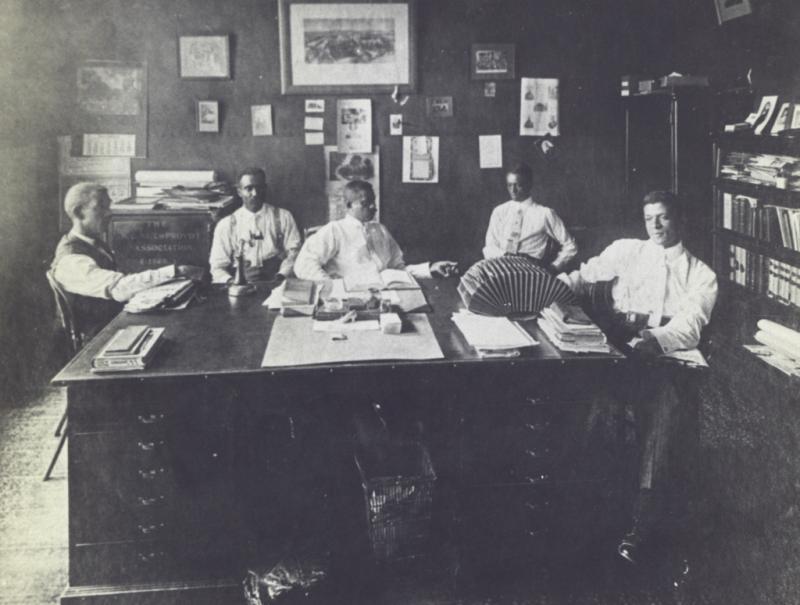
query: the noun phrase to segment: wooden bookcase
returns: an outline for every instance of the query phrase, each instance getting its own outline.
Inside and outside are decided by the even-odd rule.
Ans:
[[[764,154],[795,157],[800,163],[800,136],[788,134],[778,136],[745,134],[716,135],[714,142],[715,177],[712,182],[713,218],[713,263],[720,285],[720,294],[714,319],[714,324],[725,328],[715,331],[715,339],[726,351],[726,355],[749,365],[754,357],[741,344],[753,343],[758,319],[768,318],[793,329],[800,329],[800,250],[800,240],[786,246],[777,217],[779,210],[770,207],[800,210],[800,191],[792,190],[790,181],[787,188],[749,183],[724,174],[722,169],[731,153]],[[771,367],[776,380],[786,379],[787,387],[794,389],[800,386],[800,379],[790,379]]]

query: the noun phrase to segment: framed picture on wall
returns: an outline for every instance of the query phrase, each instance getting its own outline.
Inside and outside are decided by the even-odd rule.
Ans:
[[[396,2],[372,2],[368,0],[350,0],[346,2],[295,0],[278,0],[279,18],[281,79],[282,94],[358,93],[391,92],[396,85],[405,91],[414,91],[416,83],[415,0]]]
[[[230,79],[230,62],[229,35],[187,35],[179,37],[178,49],[179,59],[179,74],[182,79]]]
[[[511,44],[472,44],[470,53],[471,79],[480,80],[513,79],[515,75],[515,46]]]
[[[732,19],[751,14],[752,10],[750,0],[714,0],[719,24]]]
[[[212,100],[202,100],[197,102],[197,132],[215,133],[219,132],[219,105],[218,101]]]

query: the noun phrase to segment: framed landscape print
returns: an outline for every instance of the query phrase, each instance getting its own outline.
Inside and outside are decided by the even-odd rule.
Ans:
[[[179,55],[179,69],[180,77],[184,79],[230,79],[230,66],[229,35],[188,35],[179,37],[178,51]]]
[[[513,44],[472,44],[470,53],[471,61],[471,79],[479,80],[513,79],[515,75],[515,48]]]
[[[415,0],[400,2],[380,2],[357,0],[346,2],[279,0],[279,17],[281,80],[283,94],[354,93],[391,92],[397,85],[402,90],[411,91],[415,89],[416,77]]]

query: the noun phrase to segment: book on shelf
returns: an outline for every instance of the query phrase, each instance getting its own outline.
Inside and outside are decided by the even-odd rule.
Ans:
[[[92,359],[92,372],[140,371],[146,368],[163,342],[163,335],[166,328],[151,327],[147,325],[134,325],[118,330],[96,356]]]
[[[782,304],[800,306],[800,267],[779,260],[747,249],[732,243],[728,248],[728,279],[732,282],[740,285],[758,294],[774,300]]]

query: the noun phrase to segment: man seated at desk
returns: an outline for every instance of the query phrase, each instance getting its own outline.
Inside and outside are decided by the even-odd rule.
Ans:
[[[590,284],[615,280],[611,294],[613,299],[609,330],[611,339],[626,342],[635,337],[633,348],[645,360],[662,354],[696,347],[700,341],[701,331],[708,323],[717,297],[717,282],[715,274],[709,267],[686,250],[681,241],[683,213],[678,198],[668,191],[651,191],[643,199],[643,214],[649,240],[623,239],[615,242],[571,274],[559,276],[578,293],[586,293]],[[619,545],[618,552],[626,560],[635,561],[638,546],[647,539],[659,514],[665,490],[664,476],[679,417],[691,404],[681,400],[676,391],[682,377],[665,367],[649,366],[639,377],[634,376],[622,386],[620,395],[634,405],[641,428],[641,455],[639,471],[639,490],[634,508],[632,528]]]
[[[295,265],[295,274],[301,279],[321,281],[333,278],[341,278],[368,270],[404,269],[416,277],[428,278],[433,274],[447,277],[455,272],[457,263],[449,261],[440,261],[410,265],[405,264],[402,251],[385,226],[373,220],[376,210],[374,189],[365,181],[355,180],[347,183],[344,189],[344,198],[346,205],[346,216],[342,219],[330,222],[308,238],[299,253]]]
[[[293,267],[301,242],[296,224],[290,212],[267,203],[267,188],[265,171],[260,168],[248,168],[239,173],[237,190],[243,204],[241,208],[219,221],[215,229],[209,260],[210,269],[213,283],[228,283],[232,278],[236,269],[237,258],[243,253],[245,261],[245,275],[248,282],[257,281],[280,282],[292,275]]]
[[[506,254],[522,254],[551,265],[556,270],[560,270],[577,254],[577,247],[573,238],[567,230],[558,214],[552,209],[534,201],[531,195],[533,183],[533,172],[528,164],[519,164],[507,172],[506,177],[507,189],[512,199],[495,208],[492,213],[486,235],[483,253],[485,259],[500,257]],[[554,258],[546,258],[551,241],[560,244],[560,250]]]
[[[62,237],[56,249],[51,269],[53,277],[68,296],[75,323],[83,342],[87,341],[121,310],[123,304],[140,291],[179,277],[201,279],[205,270],[200,267],[172,265],[127,275],[116,270],[116,263],[113,253],[103,240],[111,217],[110,205],[111,201],[106,187],[93,183],[80,183],[71,187],[65,196],[64,210],[72,222],[72,230]]]

